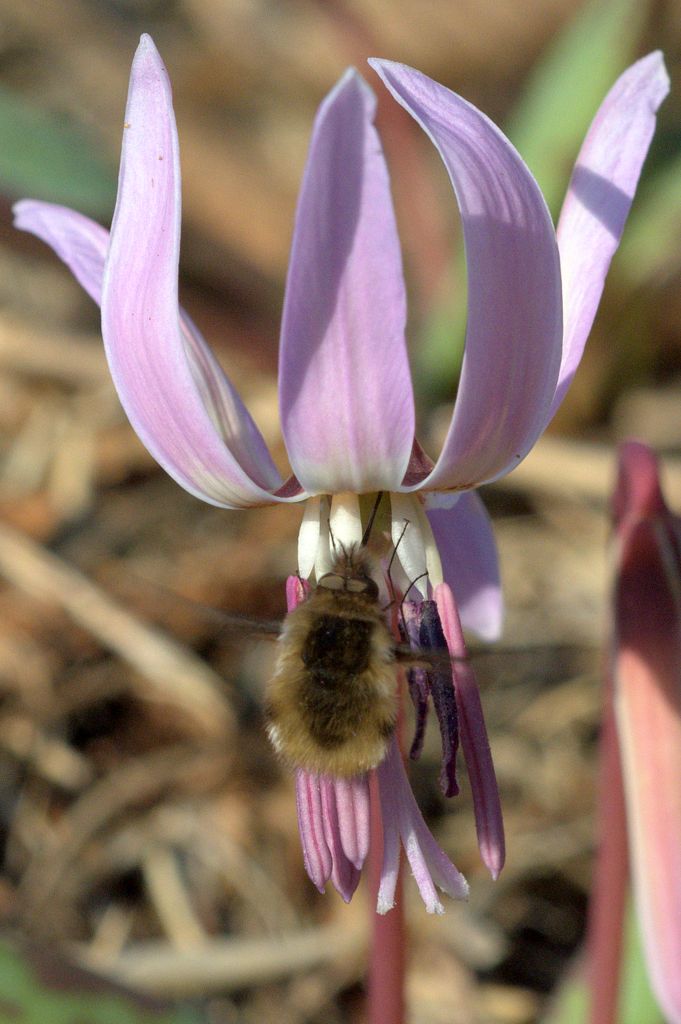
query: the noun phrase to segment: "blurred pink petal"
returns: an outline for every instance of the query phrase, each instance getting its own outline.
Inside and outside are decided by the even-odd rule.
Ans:
[[[463,626],[487,641],[497,640],[502,629],[503,606],[496,544],[489,515],[477,493],[471,491],[462,493],[452,508],[429,508],[426,500],[427,513],[442,562],[443,573],[454,594]]]
[[[354,70],[349,70],[323,102],[316,119],[298,205],[286,291],[281,339],[279,384],[282,428],[293,471],[304,487],[311,492],[367,491],[398,489],[407,466],[414,436],[413,396],[404,335],[406,308],[400,249],[385,162],[373,121],[376,103],[371,91]]]
[[[611,260],[618,246],[656,124],[656,112],[669,90],[669,81],[661,52],[654,52],[638,61],[622,74],[610,91],[598,111],[586,137],[577,160],[557,228],[564,296],[564,331],[563,354],[558,387],[551,407],[550,418],[559,406],[574,376],[596,313]]]
[[[681,783],[681,521],[667,510],[660,491],[655,456],[646,446],[630,441],[620,449],[620,470],[614,506],[616,530],[617,571],[614,594],[613,674],[615,707],[622,761],[635,896],[652,987],[669,1024],[681,1024]]]
[[[468,320],[465,355],[453,419],[439,459],[431,475],[422,483],[423,489],[444,488],[468,489],[509,472],[528,452],[544,428],[555,389],[561,357],[562,307],[558,251],[552,221],[537,183],[508,140],[491,121],[466,101],[412,68],[386,61],[369,61],[400,104],[411,113],[437,147],[452,180],[460,210],[465,239],[468,274]]]
[[[203,371],[211,360],[202,344],[193,352],[202,354],[199,360],[187,358],[186,336],[181,327],[177,291],[180,220],[180,177],[177,139],[170,87],[164,66],[150,38],[143,35],[133,62],[126,113],[118,196],[113,222],[102,293],[102,330],[112,376],[123,405],[136,432],[160,464],[190,492],[211,503],[236,508],[273,502],[269,487],[279,484],[278,476],[252,429],[247,442],[249,467],[258,471],[250,476],[219,434],[197,379],[197,362]],[[232,433],[239,438],[243,406],[232,402]]]

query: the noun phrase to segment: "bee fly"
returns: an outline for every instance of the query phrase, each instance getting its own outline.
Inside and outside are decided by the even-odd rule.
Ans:
[[[275,671],[265,690],[265,715],[268,735],[276,751],[289,765],[316,774],[349,777],[362,774],[382,763],[395,728],[398,708],[398,666],[421,671],[409,674],[409,688],[417,714],[417,732],[411,755],[417,757],[423,735],[428,694],[432,695],[437,715],[448,734],[456,734],[456,711],[452,686],[452,661],[433,601],[422,604],[421,638],[415,639],[402,614],[405,641],[410,636],[418,649],[398,643],[390,632],[366,545],[381,498],[379,493],[361,543],[345,547],[331,538],[335,556],[330,570],[320,577],[302,602],[287,614],[281,624],[233,614],[211,613],[221,621],[251,633],[278,636],[280,648]],[[452,776],[455,742],[448,742]],[[445,792],[453,791],[448,781]]]
[[[322,576],[307,598],[286,616],[280,637],[281,649],[273,678],[268,687],[265,709],[269,737],[278,753],[292,765],[316,773],[344,777],[364,773],[382,761],[396,724],[397,708],[396,644],[388,629],[379,600],[379,588],[372,577],[369,559],[364,548],[355,546],[340,550],[330,572]]]
[[[446,796],[456,792],[455,766],[457,727],[457,711],[452,676],[455,663],[469,661],[467,653],[457,656],[450,654],[434,600],[419,603],[416,618],[402,616],[404,639],[409,639],[412,646],[397,643],[388,627],[366,545],[371,520],[360,545],[345,547],[334,544],[336,556],[330,570],[320,578],[303,601],[285,616],[283,623],[200,609],[203,613],[240,632],[279,637],[280,650],[274,674],[266,688],[265,713],[268,735],[277,752],[290,765],[315,774],[349,777],[367,772],[383,761],[396,723],[398,703],[398,667],[408,668],[409,691],[416,712],[416,730],[409,757],[420,756],[428,704],[431,697],[442,734],[443,753],[442,788]],[[521,648],[496,648],[475,653],[506,656],[545,649],[542,644]]]

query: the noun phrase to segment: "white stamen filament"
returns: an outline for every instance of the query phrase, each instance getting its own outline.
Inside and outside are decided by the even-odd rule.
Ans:
[[[435,586],[442,581],[442,568],[437,548],[428,519],[418,497],[412,494],[391,493],[391,534],[393,543],[397,550],[397,558],[408,580],[425,600],[428,596],[428,584]]]
[[[310,576],[314,567],[319,546],[321,501],[320,496],[315,496],[308,499],[305,503],[298,539],[298,568],[301,578],[306,579]]]
[[[330,516],[330,498],[325,495],[321,497],[320,512],[320,529],[314,566],[315,576],[317,580],[332,570],[334,558],[333,547],[330,542],[330,530],[329,526]]]
[[[440,556],[430,524],[424,508],[420,500],[415,497],[421,532],[425,549],[426,563],[428,574],[428,581],[432,589],[442,583],[444,579]]]

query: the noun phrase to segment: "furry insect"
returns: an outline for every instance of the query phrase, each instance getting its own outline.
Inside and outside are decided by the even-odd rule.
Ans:
[[[360,545],[344,547],[334,541],[336,556],[329,572],[322,576],[303,602],[285,616],[283,622],[263,620],[201,608],[201,613],[244,635],[278,636],[280,650],[274,673],[266,689],[264,710],[268,735],[277,753],[290,765],[312,773],[346,777],[362,774],[377,766],[385,756],[396,723],[398,704],[398,666],[425,669],[432,685],[440,678],[445,689],[451,691],[452,661],[443,636],[438,650],[429,643],[417,651],[396,642],[388,627],[366,546],[371,520]],[[425,698],[417,707],[417,736],[422,739],[426,707]]]
[[[281,650],[267,694],[265,709],[268,735],[278,753],[291,765],[316,773],[343,777],[360,774],[376,766],[384,757],[397,720],[397,646],[388,629],[366,551],[361,546],[341,550],[330,572],[322,576],[305,601],[286,616],[280,638]]]
[[[454,664],[464,659],[451,656],[442,637],[419,642],[419,651],[395,642],[386,623],[370,560],[363,541],[359,547],[341,548],[329,573],[323,575],[305,600],[281,622],[219,612],[172,595],[235,635],[279,638],[280,651],[275,671],[266,691],[265,712],[268,734],[276,750],[289,765],[319,774],[347,777],[366,772],[381,763],[395,727],[398,699],[397,667],[425,670],[442,733],[445,768],[453,770],[453,759],[445,748],[450,747],[453,734],[451,718],[453,696],[451,672]],[[416,713],[416,731],[410,757],[419,757],[428,701],[409,680]],[[541,644],[518,648],[506,647],[476,651],[473,657],[513,658],[547,649]],[[442,788],[448,793],[453,790],[450,777]]]

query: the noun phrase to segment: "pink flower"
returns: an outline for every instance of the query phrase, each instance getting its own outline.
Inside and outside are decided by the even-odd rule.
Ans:
[[[668,511],[661,493],[656,458],[647,446],[631,441],[621,447],[618,483],[614,503],[617,569],[614,590],[613,695],[624,782],[628,834],[636,904],[652,987],[670,1024],[681,1023],[681,786],[681,519]]]
[[[393,543],[403,533],[395,561],[403,581],[415,580],[424,599],[434,590],[447,609],[446,640],[453,652],[462,653],[459,621],[489,640],[499,634],[502,610],[496,553],[490,521],[474,489],[509,472],[530,450],[552,417],[576,370],[626,218],[668,82],[660,53],[635,63],[617,82],[599,110],[580,153],[556,233],[538,186],[507,138],[472,105],[413,69],[386,61],[370,62],[391,92],[429,135],[446,165],[458,202],[465,236],[469,289],[466,353],[455,410],[441,454],[434,465],[416,441],[413,395],[405,341],[406,302],[399,244],[383,152],[373,122],[376,100],[357,72],[348,70],[318,109],[298,205],[283,312],[279,375],[281,422],[292,474],[282,481],[254,422],[194,325],[178,305],[180,186],[178,142],[167,73],[149,36],[143,36],[133,63],[126,114],[118,196],[111,234],[74,211],[30,200],[16,204],[16,224],[48,241],[102,309],[102,332],[115,385],[132,425],[155,458],[187,490],[212,504],[238,509],[273,503],[306,501],[299,541],[299,574],[304,578],[325,572],[330,559],[329,530],[344,544],[362,538],[359,494],[388,493]],[[315,882],[331,877],[347,896],[367,843],[347,840],[350,800],[358,821],[365,818],[364,791],[298,777],[298,804],[306,863]],[[378,770],[384,819],[386,864],[381,907],[388,909],[397,834],[402,839],[428,909],[441,909],[431,882],[458,896],[465,885],[427,833],[394,750]],[[483,858],[495,876],[503,864],[503,834],[497,789],[476,687],[468,669],[455,684],[462,743],[469,767]]]

